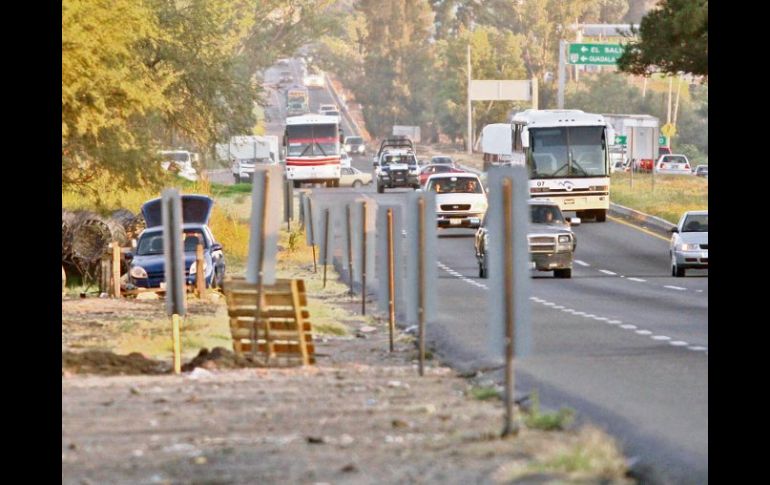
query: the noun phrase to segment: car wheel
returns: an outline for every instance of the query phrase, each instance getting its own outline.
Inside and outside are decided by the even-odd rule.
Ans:
[[[241,181],[241,179],[239,175],[235,174],[234,176],[234,180],[236,184],[240,183]]]
[[[567,279],[571,278],[572,270],[572,268],[562,268],[564,269],[560,269],[554,270],[554,277],[557,278],[563,279]]]
[[[301,182],[297,180],[294,180],[293,183],[293,187],[296,188],[300,188],[301,186]]]
[[[479,263],[479,278],[484,278],[484,279],[488,278],[488,273],[486,255],[485,253],[483,257],[482,255],[482,259]]]
[[[378,184],[377,188],[377,192],[380,193],[384,193],[384,186]]]
[[[362,186],[364,184],[359,180],[355,180],[352,185],[354,188],[358,188]]]
[[[673,253],[672,252],[671,259],[671,275],[674,277],[684,277],[685,275],[685,270],[684,268],[680,268],[676,263],[676,259]]]

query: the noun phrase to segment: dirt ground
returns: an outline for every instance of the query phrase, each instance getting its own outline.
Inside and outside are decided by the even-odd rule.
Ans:
[[[305,368],[224,370],[199,368],[180,376],[164,375],[109,376],[65,373],[62,382],[62,482],[67,483],[505,483],[623,483],[624,462],[605,435],[588,427],[557,433],[524,428],[518,437],[504,440],[497,438],[502,427],[502,403],[497,399],[480,401],[468,395],[476,384],[429,360],[424,378],[417,375],[413,337],[399,334],[394,354],[389,352],[386,324],[358,324],[348,321],[351,337],[319,337],[317,351],[318,365]],[[138,312],[149,302],[117,302],[123,305],[135,304]]]

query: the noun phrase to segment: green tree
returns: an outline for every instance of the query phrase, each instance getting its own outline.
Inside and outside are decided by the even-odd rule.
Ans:
[[[708,0],[661,0],[657,7],[643,17],[637,33],[640,40],[629,40],[624,53],[618,60],[618,67],[623,71],[635,74],[648,74],[655,71],[673,74],[684,72],[699,75],[708,76]]]
[[[471,60],[472,78],[477,79],[526,79],[527,75],[522,58],[522,36],[512,34],[510,31],[502,32],[490,27],[481,27],[472,32],[461,29],[459,37],[441,42],[439,47],[441,63],[438,70],[444,75],[438,82],[435,110],[437,119],[443,132],[454,138],[465,135],[467,116],[467,45],[471,44]],[[477,134],[486,124],[506,121],[514,102],[475,102],[473,119]]]
[[[141,169],[151,134],[142,120],[150,113],[171,109],[171,103],[167,96],[168,89],[177,78],[177,73],[168,66],[152,66],[148,61],[159,43],[167,40],[167,34],[163,32],[153,11],[144,4],[133,0],[63,0],[62,5],[62,176],[64,185],[82,188],[100,178],[105,173],[116,173],[129,184],[152,179],[152,174]]]

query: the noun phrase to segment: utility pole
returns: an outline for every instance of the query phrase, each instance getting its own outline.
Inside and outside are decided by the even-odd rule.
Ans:
[[[472,154],[472,113],[471,90],[471,82],[472,78],[471,71],[471,47],[468,43],[467,50],[467,136],[466,145],[468,154]]]
[[[559,75],[558,84],[558,108],[563,110],[564,106],[565,75],[565,61],[566,41],[562,39],[559,44],[559,64],[558,71],[559,69],[558,77]]]
[[[673,78],[669,76],[669,83],[668,98],[667,119],[667,124],[671,123],[671,116],[672,100],[672,96]]]

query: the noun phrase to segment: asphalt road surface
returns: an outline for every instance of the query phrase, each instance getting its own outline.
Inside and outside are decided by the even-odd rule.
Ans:
[[[579,415],[605,428],[620,440],[626,454],[634,459],[653,483],[708,483],[708,271],[688,271],[688,278],[671,278],[667,240],[612,218],[605,223],[586,222],[575,228],[578,240],[572,279],[554,279],[551,273],[533,272],[531,303],[534,345],[532,355],[515,362],[517,395],[527,394],[536,389],[544,406],[554,408],[564,405],[576,409]],[[486,325],[488,300],[493,294],[487,280],[479,279],[474,252],[473,230],[451,229],[439,231],[438,313],[436,323],[427,329],[427,340],[441,358],[462,372],[485,372],[498,383],[502,383],[501,357],[492,356],[486,346]],[[376,202],[405,203],[407,191],[389,191],[379,195],[370,186],[359,189],[314,189],[315,197],[350,200],[364,193]],[[328,90],[311,90],[311,110],[316,110],[319,104],[333,102]],[[367,172],[372,170],[370,157],[354,157],[352,165]],[[267,72],[267,82],[279,71]],[[270,112],[281,112],[281,103]],[[349,126],[344,132],[354,134]]]

